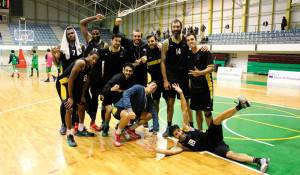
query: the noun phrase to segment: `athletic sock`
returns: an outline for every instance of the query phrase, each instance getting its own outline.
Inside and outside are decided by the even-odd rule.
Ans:
[[[254,158],[253,161],[253,163],[257,163],[260,164],[260,159],[262,158]]]
[[[189,122],[189,125],[194,128],[193,122]]]
[[[235,107],[238,111],[241,110],[243,108],[240,103]]]
[[[109,121],[105,121],[105,126],[108,127],[109,125]]]
[[[138,126],[136,122],[135,124],[134,124],[128,128],[131,130],[135,130]]]
[[[168,122],[168,127],[172,126],[172,122]]]
[[[84,129],[84,124],[83,123],[79,123],[78,130],[81,131]]]
[[[119,136],[120,135],[122,131],[118,126],[118,128],[116,132]]]
[[[72,135],[73,134],[71,129],[67,129],[67,135]]]
[[[96,115],[90,114],[91,122],[94,122],[96,117]]]

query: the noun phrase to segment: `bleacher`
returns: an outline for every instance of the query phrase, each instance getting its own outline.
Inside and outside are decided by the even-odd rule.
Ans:
[[[54,46],[60,43],[57,37],[53,31],[50,26],[45,25],[41,25],[27,24],[26,29],[29,30],[33,30],[34,32],[34,41],[32,42],[28,42],[25,44],[22,45],[39,46],[47,46],[51,45]],[[14,36],[14,30],[15,30],[19,28],[19,24],[17,23],[8,23],[8,27],[13,38]],[[16,45],[19,44],[19,41],[16,41],[14,37],[14,41]]]
[[[253,32],[237,33],[227,33],[213,34],[209,34],[208,38],[209,42],[208,44],[216,45],[247,44],[272,44],[293,43],[300,43],[300,29],[296,29],[296,30],[270,31]]]
[[[101,29],[101,40],[109,44],[110,46],[110,42],[111,36],[112,35],[109,29]],[[83,36],[79,27],[74,27],[75,31],[76,30],[80,43],[85,44],[85,40]],[[60,28],[64,31],[67,26],[60,26]],[[89,33],[92,33],[91,28],[88,29]]]

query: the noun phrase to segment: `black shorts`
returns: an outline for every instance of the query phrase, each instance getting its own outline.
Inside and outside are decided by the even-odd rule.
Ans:
[[[176,83],[179,84],[180,88],[181,88],[186,99],[189,99],[190,98],[189,83],[189,79],[185,79],[187,80],[179,81],[169,81],[169,82],[172,88],[172,85],[172,84]],[[177,93],[177,99],[180,99],[180,96],[173,88],[169,89],[171,90],[165,91],[164,98],[166,99],[170,97],[171,98],[175,98]]]
[[[112,95],[105,95],[103,100],[102,103],[103,106],[111,105],[118,102],[121,98],[122,96],[117,97]]]
[[[124,108],[120,107],[115,107],[112,109],[112,113],[115,118],[115,119],[120,120],[121,118],[120,113],[122,112],[120,111],[126,110]],[[135,120],[136,122],[139,118],[140,120],[141,112],[135,112],[136,116]]]
[[[226,158],[226,155],[229,150],[230,152],[230,149],[228,145],[223,141],[223,136],[222,125],[215,125],[212,121],[209,127],[206,132],[207,132],[208,142],[208,151],[209,151],[215,154],[223,157]]]
[[[211,91],[207,89],[200,89],[196,90],[191,90],[190,96],[191,94],[190,108],[193,110],[212,111],[213,111],[213,95]]]
[[[67,101],[69,97],[68,86],[68,80],[67,78],[63,78],[59,80],[57,80],[56,84],[56,88],[59,96],[63,104]],[[73,103],[76,104],[80,104],[81,102],[82,93],[82,89],[76,88],[76,86],[74,86],[73,93]]]
[[[156,90],[152,95],[153,100],[159,100],[161,98],[161,94],[163,94],[163,98],[167,99],[165,90],[164,89],[163,84],[159,83],[159,85]]]

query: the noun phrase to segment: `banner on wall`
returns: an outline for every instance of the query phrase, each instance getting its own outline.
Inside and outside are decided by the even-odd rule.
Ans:
[[[218,80],[222,79],[229,80],[241,80],[242,76],[242,69],[240,68],[224,67],[218,67],[217,78]]]
[[[299,89],[300,85],[300,72],[292,71],[285,71],[269,70],[267,83],[269,87],[270,86],[284,87],[297,88]]]

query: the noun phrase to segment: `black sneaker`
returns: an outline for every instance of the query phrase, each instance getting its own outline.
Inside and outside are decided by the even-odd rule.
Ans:
[[[66,133],[66,127],[63,123],[61,126],[60,133],[61,135],[65,135]]]
[[[74,136],[70,134],[70,135],[67,136],[67,143],[70,145],[68,146],[75,147],[77,146],[77,144],[74,139]]]
[[[242,95],[238,95],[237,98],[239,100],[239,104],[240,104],[242,108],[246,108],[251,106],[250,102],[243,96]]]
[[[94,135],[94,133],[88,132],[85,128],[81,131],[78,130],[76,136],[80,136],[93,137]]]
[[[48,79],[43,82],[50,82],[50,80]]]
[[[260,161],[259,165],[260,167],[260,171],[263,173],[265,173],[268,168],[269,162],[270,162],[270,158],[261,158]]]
[[[102,134],[102,137],[107,137],[108,136],[109,126],[105,127],[107,126],[104,126]]]
[[[165,137],[169,137],[169,127],[167,127],[165,132],[164,132],[162,136]]]

